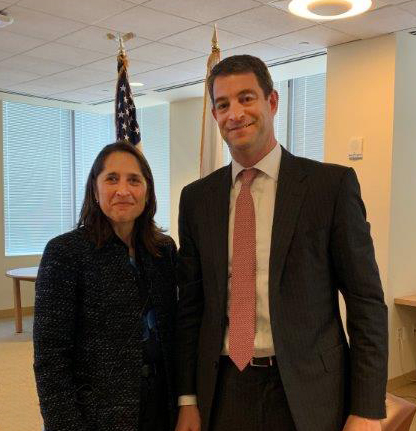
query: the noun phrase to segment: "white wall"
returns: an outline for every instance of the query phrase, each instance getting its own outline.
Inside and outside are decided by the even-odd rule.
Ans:
[[[390,219],[389,209],[391,174],[391,152],[393,116],[395,39],[393,35],[380,38],[344,44],[328,50],[327,71],[325,149],[325,161],[354,167],[360,180],[362,195],[366,206],[376,248],[376,254],[384,287],[387,281],[389,227]],[[364,137],[364,160],[351,161],[348,158],[348,145],[350,137]]]
[[[182,188],[189,183],[199,178],[200,143],[201,135],[203,103],[203,98],[198,97],[178,102],[171,103],[170,109],[171,133],[171,160],[170,164],[171,182],[171,235],[179,246],[177,225],[179,200]]]
[[[390,327],[392,355],[393,361],[398,348],[396,333],[398,327],[405,327],[406,337],[403,347],[403,368],[405,372],[416,368],[416,340],[412,329],[416,324],[416,309],[407,307],[393,305],[393,298],[416,293],[416,143],[416,83],[415,79],[416,61],[416,38],[405,32],[396,35],[395,90],[392,161],[391,202],[390,207],[390,233],[388,280],[388,300],[391,305],[390,316]],[[392,364],[392,370],[395,375],[402,374],[400,364]]]
[[[416,311],[394,306],[394,297],[415,292],[416,268],[416,236],[412,221],[416,220],[416,204],[413,192],[416,180],[414,169],[416,158],[414,143],[416,128],[413,117],[416,111],[416,88],[412,71],[416,65],[416,39],[408,35],[391,35],[346,44],[328,49],[327,76],[327,105],[325,143],[325,161],[352,166],[356,171],[359,178],[373,238],[387,305],[389,309],[390,354],[389,365],[389,379],[402,374],[396,333],[398,327],[407,325],[407,336],[404,355],[404,373],[416,368],[414,353],[415,340],[410,332],[412,322],[416,323]],[[348,158],[348,143],[351,137],[364,137],[364,159],[351,162]]]

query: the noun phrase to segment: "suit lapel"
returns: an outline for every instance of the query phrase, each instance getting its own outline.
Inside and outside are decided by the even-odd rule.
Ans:
[[[276,303],[275,295],[277,294],[286,258],[296,225],[307,187],[306,175],[297,159],[282,148],[282,156],[278,179],[276,197],[272,232],[269,267],[269,290],[270,304]]]
[[[269,288],[270,304],[276,303],[276,297],[286,258],[307,187],[306,175],[297,159],[282,148],[282,155],[277,187],[270,252],[269,273]],[[228,278],[228,238],[229,210],[231,179],[231,164],[220,171],[207,187],[205,206],[206,222],[209,227],[208,234],[210,239],[218,290],[219,304],[221,308],[221,313],[225,312]]]
[[[219,172],[215,180],[211,182],[208,188],[206,203],[206,215],[208,224],[210,228],[209,232],[215,272],[217,281],[219,300],[220,307],[225,307],[227,294],[228,260],[228,233],[230,192],[231,182],[231,164]]]

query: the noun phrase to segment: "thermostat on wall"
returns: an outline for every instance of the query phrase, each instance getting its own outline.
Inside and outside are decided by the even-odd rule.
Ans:
[[[350,139],[349,144],[349,159],[352,160],[361,160],[363,157],[363,138],[361,137],[354,137]]]

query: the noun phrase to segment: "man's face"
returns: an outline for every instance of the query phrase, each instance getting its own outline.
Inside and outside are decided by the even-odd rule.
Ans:
[[[255,73],[249,73],[224,76],[220,76],[215,79],[213,88],[214,102],[212,112],[218,123],[221,134],[228,145],[233,158],[241,154],[254,156],[259,155],[264,156],[273,148],[274,140],[273,118],[277,111],[278,99],[277,93],[273,91],[266,99],[262,89],[259,85]]]

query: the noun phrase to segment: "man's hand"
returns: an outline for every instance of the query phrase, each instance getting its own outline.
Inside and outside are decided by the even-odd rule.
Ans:
[[[381,431],[381,425],[380,420],[376,419],[370,419],[364,418],[354,415],[350,415],[347,420],[345,425],[342,431]]]
[[[199,411],[197,405],[187,405],[185,406],[180,406],[178,420],[175,431],[201,431],[201,423]]]

